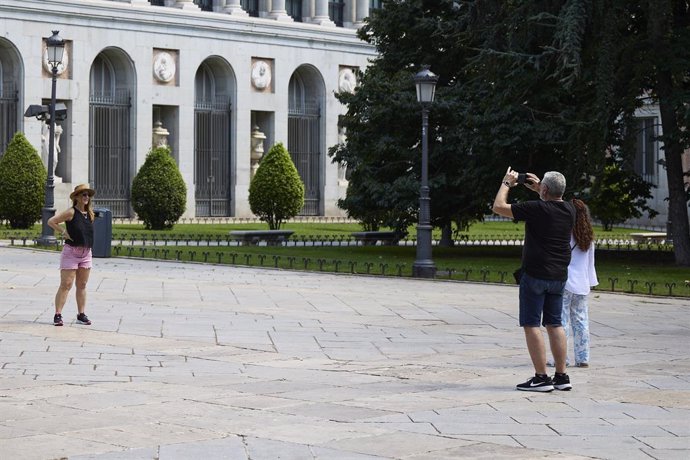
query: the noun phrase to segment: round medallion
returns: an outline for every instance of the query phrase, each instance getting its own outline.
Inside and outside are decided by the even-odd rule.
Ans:
[[[57,75],[61,75],[66,71],[68,64],[68,55],[67,50],[65,50],[62,57],[62,61],[58,64],[57,69]],[[43,51],[42,61],[44,69],[48,72],[52,74],[52,67],[48,60],[48,51],[46,47]]]
[[[167,83],[173,80],[176,72],[176,65],[174,57],[169,52],[160,52],[155,55],[153,66],[153,73],[155,78],[159,81]]]
[[[262,90],[270,86],[271,80],[271,71],[270,64],[263,60],[259,60],[254,62],[252,66],[251,77],[252,83],[255,88]]]

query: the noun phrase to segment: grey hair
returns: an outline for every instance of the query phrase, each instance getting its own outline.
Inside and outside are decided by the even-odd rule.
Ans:
[[[544,174],[541,183],[548,188],[548,195],[555,198],[559,198],[563,196],[566,186],[566,180],[564,176],[559,172],[555,171],[549,171]]]

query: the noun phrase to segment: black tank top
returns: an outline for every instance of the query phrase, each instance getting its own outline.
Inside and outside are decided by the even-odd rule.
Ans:
[[[65,240],[65,243],[71,246],[93,248],[93,224],[88,214],[84,215],[75,205],[74,210],[74,215],[72,219],[65,222],[67,231],[71,239],[69,240]]]

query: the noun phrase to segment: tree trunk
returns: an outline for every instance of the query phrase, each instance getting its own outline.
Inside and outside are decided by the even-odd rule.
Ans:
[[[681,88],[674,88],[673,77],[663,62],[656,66],[656,92],[658,97],[663,133],[665,159],[669,198],[668,216],[671,223],[671,235],[673,240],[674,252],[676,264],[684,266],[690,266],[690,224],[688,220],[688,209],[686,201],[684,178],[682,163],[683,146],[680,142],[680,129],[676,112],[673,103],[674,95],[681,92]],[[664,59],[669,45],[667,38],[670,30],[674,27],[673,8],[673,2],[667,0],[650,2],[648,6],[649,24],[649,35],[657,50],[656,56],[660,59]]]
[[[678,126],[675,112],[668,100],[668,94],[662,95],[662,88],[666,85],[659,82],[657,87],[659,95],[659,103],[664,136],[664,147],[669,199],[668,215],[671,226],[671,236],[673,240],[674,252],[676,264],[684,266],[690,266],[690,225],[688,219],[688,208],[686,199],[682,158],[683,150],[678,141],[680,131]],[[667,78],[670,83],[670,76],[659,74],[659,81]]]
[[[446,247],[450,247],[454,246],[454,241],[452,237],[452,225],[450,222],[443,225],[441,229],[442,233],[441,234],[441,238],[439,242],[439,246]]]

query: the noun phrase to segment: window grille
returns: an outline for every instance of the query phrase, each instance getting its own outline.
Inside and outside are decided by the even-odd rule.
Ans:
[[[0,82],[0,158],[2,157],[8,145],[18,128],[17,120],[18,98],[17,91],[14,86],[14,82],[7,82],[3,84]]]
[[[636,144],[636,152],[634,162],[634,170],[646,181],[656,185],[658,184],[658,171],[659,147],[657,139],[658,135],[658,123],[656,117],[646,117],[637,119],[636,124],[636,131],[637,135]]]

